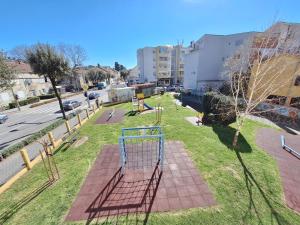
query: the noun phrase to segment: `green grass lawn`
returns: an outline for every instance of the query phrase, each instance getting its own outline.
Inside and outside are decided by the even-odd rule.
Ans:
[[[218,203],[216,207],[204,209],[193,209],[171,213],[151,213],[147,224],[204,224],[208,225],[213,224],[231,225],[236,224],[289,224],[293,225],[300,224],[300,216],[285,206],[283,193],[278,170],[275,160],[255,145],[255,130],[263,125],[250,121],[245,124],[239,144],[239,153],[230,149],[230,144],[234,130],[233,127],[225,128],[217,126],[209,127],[196,127],[185,121],[184,117],[196,115],[190,110],[179,106],[177,111],[171,96],[167,95],[160,97],[153,97],[144,101],[150,105],[161,103],[164,108],[161,125],[168,140],[181,140],[204,178],[213,192]],[[30,193],[43,185],[47,178],[41,162],[28,173],[20,179],[7,191],[0,196],[0,223],[17,225],[26,224],[30,225],[53,224],[72,224],[63,221],[98,153],[103,145],[110,143],[117,144],[121,128],[154,124],[155,113],[135,116],[128,116],[121,124],[109,125],[94,125],[95,119],[102,113],[100,112],[80,129],[80,136],[89,136],[89,141],[77,148],[63,146],[55,156],[61,175],[61,179],[51,186],[46,188],[37,195]],[[131,103],[116,106],[127,110],[131,109]],[[73,224],[85,224],[83,221]]]

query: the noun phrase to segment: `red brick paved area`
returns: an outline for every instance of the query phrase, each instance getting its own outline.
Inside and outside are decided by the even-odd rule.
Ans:
[[[119,168],[119,150],[118,145],[106,145],[98,156],[81,189],[66,218],[67,221],[87,220],[87,224],[98,221],[98,218],[109,220],[114,220],[118,221],[121,215],[144,215],[143,224],[147,219],[150,212],[167,211],[171,211],[190,208],[203,207],[208,207],[216,204],[213,195],[195,167],[184,148],[183,143],[176,141],[167,141],[165,144],[165,164],[163,174],[158,167],[150,169],[134,170],[127,169],[124,176],[121,176]]]
[[[121,109],[109,109],[105,111],[104,111],[96,121],[96,124],[103,124],[120,123],[124,119],[125,111]],[[113,114],[111,118],[109,118],[110,113],[114,112]]]
[[[267,151],[271,155],[275,158],[278,164],[279,168],[285,196],[286,203],[288,206],[296,211],[300,212],[300,160],[285,150],[281,147],[280,136],[282,134],[285,136],[286,144],[290,147],[299,152],[300,150],[300,135],[292,135],[282,131],[282,132],[269,128],[263,128],[259,129],[256,135],[256,141],[259,146]]]

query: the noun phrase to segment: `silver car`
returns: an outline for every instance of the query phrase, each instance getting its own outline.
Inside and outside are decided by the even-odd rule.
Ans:
[[[63,103],[63,108],[66,110],[72,110],[80,106],[81,104],[82,103],[76,100],[69,100],[64,102]]]
[[[8,116],[3,114],[0,114],[0,124],[3,124],[8,118]]]

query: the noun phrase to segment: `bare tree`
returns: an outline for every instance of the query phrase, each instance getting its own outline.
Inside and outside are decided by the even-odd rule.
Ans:
[[[10,90],[11,92],[17,107],[20,112],[21,110],[20,105],[18,100],[18,96],[15,93],[13,88],[15,85],[15,81],[17,78],[16,73],[13,67],[8,65],[6,61],[3,56],[0,55],[0,89],[5,90]]]
[[[9,51],[9,56],[15,59],[20,60],[24,60],[25,62],[26,58],[26,51],[28,48],[28,46],[24,45],[20,45],[15,47]]]
[[[233,98],[232,103],[236,115],[237,127],[235,135],[232,142],[233,147],[237,147],[238,138],[246,117],[252,114],[259,113],[258,106],[267,100],[270,95],[274,95],[274,93],[281,92],[286,87],[290,85],[294,82],[295,76],[292,72],[296,67],[299,61],[294,59],[295,55],[299,54],[299,45],[292,38],[286,39],[282,39],[279,33],[275,33],[271,31],[267,31],[257,35],[252,39],[241,47],[234,56],[230,58],[225,62],[226,74],[230,83],[231,93]],[[291,76],[287,76],[287,74],[292,74]],[[289,37],[293,37],[292,33]]]
[[[61,51],[65,56],[68,60],[71,66],[71,70],[74,80],[77,81],[78,77],[78,67],[82,66],[84,61],[87,59],[87,55],[86,51],[83,47],[79,45],[75,45],[59,44],[58,47],[59,51]],[[78,91],[79,88],[76,82],[76,87]]]

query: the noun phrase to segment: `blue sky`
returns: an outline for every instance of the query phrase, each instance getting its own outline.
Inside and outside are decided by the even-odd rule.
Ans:
[[[116,61],[130,68],[136,64],[136,50],[141,47],[165,44],[175,44],[179,41],[184,41],[184,45],[188,45],[190,41],[198,39],[205,33],[226,34],[249,31],[261,31],[268,27],[275,20],[280,20],[292,22],[300,22],[300,1],[294,0],[250,0],[246,1],[238,0],[71,0],[1,0],[0,6],[1,10],[0,19],[0,49],[9,50],[15,46],[24,44],[29,45],[37,42],[78,44],[82,46],[87,50],[88,58],[85,64],[91,64],[112,65]]]

